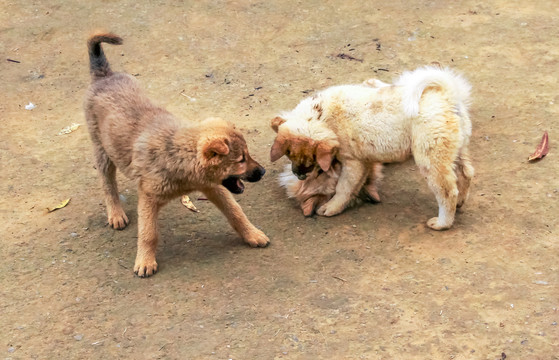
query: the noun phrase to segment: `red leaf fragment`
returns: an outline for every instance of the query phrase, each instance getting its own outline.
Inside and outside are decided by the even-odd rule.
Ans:
[[[542,139],[540,143],[533,154],[529,156],[528,161],[531,161],[543,158],[544,156],[548,154],[549,148],[548,139],[548,135],[547,130],[543,135]]]

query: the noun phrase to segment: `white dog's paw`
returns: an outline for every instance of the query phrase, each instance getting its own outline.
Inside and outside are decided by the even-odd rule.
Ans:
[[[341,207],[336,204],[337,203],[328,202],[322,206],[317,210],[317,214],[319,215],[328,217],[337,215],[341,213],[344,209],[343,205]]]
[[[447,224],[440,222],[438,217],[433,217],[427,221],[427,226],[434,230],[445,230],[450,228],[452,224]]]

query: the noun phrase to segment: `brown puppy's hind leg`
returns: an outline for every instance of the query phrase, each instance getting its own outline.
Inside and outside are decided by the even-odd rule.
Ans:
[[[158,228],[157,223],[158,213],[163,204],[158,198],[143,191],[140,184],[138,192],[138,231],[137,254],[134,267],[134,272],[140,277],[148,277],[156,273],[158,267],[155,256],[158,242]]]
[[[255,227],[247,218],[242,209],[233,196],[225,187],[221,186],[212,187],[204,189],[203,192],[211,202],[215,204],[218,208],[226,217],[231,225],[235,230],[243,239],[248,244],[253,247],[266,247],[270,241],[268,237],[260,230]]]
[[[107,207],[108,222],[111,227],[118,230],[122,230],[128,225],[129,221],[123,209],[120,201],[116,179],[116,167],[112,161],[108,157],[102,148],[97,147],[95,154],[97,166],[100,174]]]
[[[373,163],[369,171],[366,182],[363,188],[368,201],[375,203],[382,202],[378,193],[378,186],[380,182],[383,177],[382,172],[382,163]]]

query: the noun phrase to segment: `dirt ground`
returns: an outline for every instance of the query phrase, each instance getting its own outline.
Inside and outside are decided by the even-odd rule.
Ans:
[[[1,262],[0,267],[0,355],[9,359],[460,359],[559,359],[558,177],[555,145],[558,138],[559,6],[555,0],[428,1],[156,1],[106,0],[97,2],[0,0],[0,119],[0,223]],[[382,204],[365,204],[332,218],[306,218],[278,186],[277,177],[287,160],[270,163],[269,152],[274,135],[268,123],[280,111],[292,108],[306,95],[330,85],[360,82],[373,76],[388,82],[402,72],[435,61],[464,73],[473,86],[471,149],[477,174],[470,197],[450,231],[430,231],[424,223],[437,212],[436,200],[411,162],[387,166],[381,190]],[[176,200],[165,208],[160,217],[159,273],[148,279],[138,279],[132,272],[136,248],[137,225],[135,184],[120,177],[120,188],[131,224],[124,232],[109,229],[81,103],[89,81],[85,40],[92,29],[109,29],[125,38],[123,47],[104,46],[113,68],[134,74],[152,98],[182,118],[196,120],[215,115],[232,120],[243,130],[253,156],[268,169],[266,176],[237,197],[249,218],[270,237],[272,244],[263,250],[246,247],[212,204],[192,196],[201,213],[191,213]],[[541,162],[527,163],[545,131],[549,132],[551,151]],[[58,135],[58,131],[74,122],[83,125],[68,135]],[[45,209],[71,198],[67,207],[47,214]]]

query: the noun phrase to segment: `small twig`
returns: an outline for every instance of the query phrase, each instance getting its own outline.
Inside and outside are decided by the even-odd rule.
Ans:
[[[183,91],[183,92],[182,92],[179,94],[187,98],[191,101],[193,102],[197,100],[196,99],[188,95]]]
[[[167,343],[160,347],[159,350],[160,351],[166,346],[169,344],[173,343],[171,342],[172,343]]]
[[[340,277],[336,276],[332,276],[332,277],[345,283],[347,280],[344,279]]]
[[[20,61],[7,58],[7,61],[9,62],[18,63],[22,63]]]
[[[359,59],[354,57],[350,55],[348,55],[344,53],[339,53],[337,56],[338,58],[350,60],[356,61],[363,62],[363,59]]]
[[[125,333],[126,333],[127,329],[127,328],[126,326],[122,334],[123,337]]]
[[[129,268],[124,265],[120,263],[120,262],[119,260],[118,265],[128,270]]]

